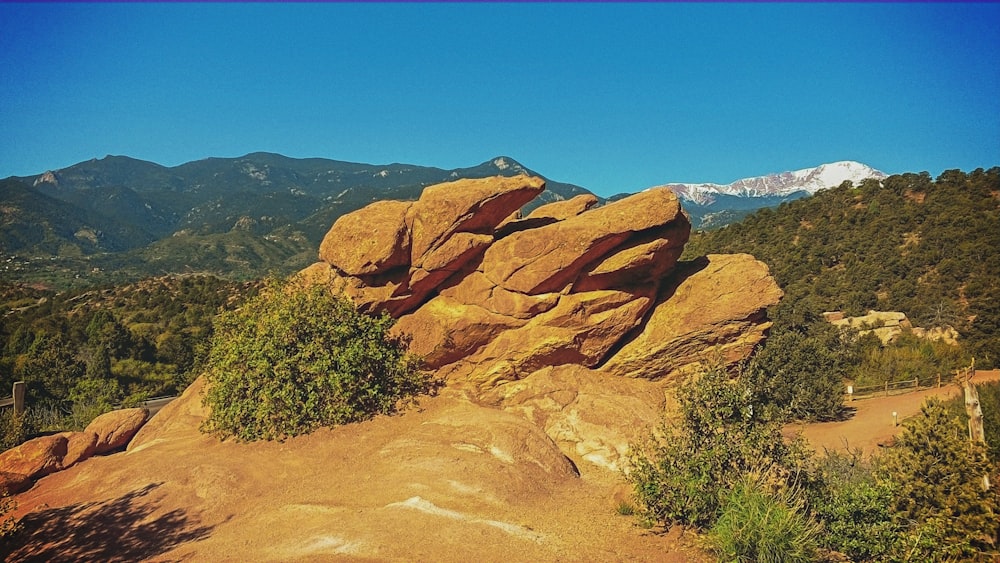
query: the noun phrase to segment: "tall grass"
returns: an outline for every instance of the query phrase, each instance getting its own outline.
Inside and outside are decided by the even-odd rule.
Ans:
[[[754,471],[745,475],[723,496],[720,516],[709,532],[709,543],[723,563],[808,563],[816,560],[821,526],[807,515],[797,489],[786,486],[773,487],[765,472]]]

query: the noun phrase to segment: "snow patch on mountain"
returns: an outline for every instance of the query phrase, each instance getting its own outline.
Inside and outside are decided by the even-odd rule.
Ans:
[[[727,185],[708,183],[671,183],[658,186],[672,189],[681,199],[701,205],[708,205],[714,202],[718,194],[750,198],[772,196],[784,196],[803,191],[811,195],[820,190],[838,186],[845,181],[850,181],[856,185],[868,178],[884,179],[886,174],[861,163],[850,161],[842,161],[821,165],[817,167],[742,179]]]

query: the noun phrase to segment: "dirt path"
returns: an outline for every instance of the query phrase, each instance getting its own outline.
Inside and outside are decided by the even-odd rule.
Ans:
[[[867,453],[871,453],[902,430],[902,426],[894,424],[893,412],[897,414],[895,420],[899,422],[918,414],[925,399],[934,396],[945,398],[957,396],[961,393],[961,388],[952,383],[941,387],[886,397],[874,397],[852,401],[847,405],[857,411],[847,421],[792,425],[786,428],[786,434],[792,435],[799,431],[817,452],[828,450],[860,449]],[[1000,369],[990,371],[977,371],[973,379],[974,384],[1000,380]]]

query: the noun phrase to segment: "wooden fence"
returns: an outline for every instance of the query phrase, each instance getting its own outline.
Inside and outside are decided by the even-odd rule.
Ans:
[[[961,369],[946,375],[939,374],[931,377],[922,379],[918,378],[869,386],[857,387],[848,385],[845,393],[847,401],[880,396],[887,396],[907,393],[923,389],[938,388],[955,383],[961,384],[962,378],[971,375],[991,375],[989,371],[973,371],[969,374],[967,369]]]
[[[13,384],[12,393],[12,397],[5,399],[0,399],[0,407],[13,407],[15,415],[22,415],[25,411],[25,384],[22,380]]]

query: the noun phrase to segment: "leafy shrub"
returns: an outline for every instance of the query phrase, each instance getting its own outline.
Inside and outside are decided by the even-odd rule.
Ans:
[[[646,443],[632,448],[628,462],[628,480],[633,484],[642,517],[654,523],[691,525],[703,529],[711,525],[718,516],[721,495],[727,491],[747,473],[762,468],[768,468],[770,478],[777,483],[792,483],[805,463],[806,453],[799,443],[786,444],[780,432],[780,424],[769,418],[749,378],[743,375],[732,378],[721,368],[713,368],[684,382],[678,390],[681,418],[674,427],[664,420],[657,435],[652,436]]]
[[[810,503],[814,516],[824,525],[824,533],[821,537],[821,546],[845,555],[855,562],[883,562],[894,551],[902,527],[895,517],[892,507],[895,490],[892,481],[876,478],[871,462],[866,462],[859,452],[828,452],[818,460],[813,490],[809,491]]]
[[[387,315],[376,317],[360,313],[347,301],[321,286],[301,290],[278,282],[271,282],[265,291],[245,303],[240,309],[220,315],[216,320],[206,371],[208,386],[203,400],[212,410],[202,430],[244,441],[280,439],[310,432],[319,427],[343,424],[395,412],[399,404],[433,389],[434,383],[430,376],[418,370],[418,360],[405,352],[405,342],[388,334],[394,320]]]
[[[780,486],[775,488],[768,485],[768,471],[749,471],[737,481],[731,490],[723,494],[721,505],[721,514],[709,532],[710,543],[723,561],[735,563],[803,563],[815,561],[821,528],[805,511],[804,505],[795,488]]]
[[[853,340],[842,338],[839,329],[820,320],[805,327],[804,331],[788,330],[771,337],[755,359],[755,385],[761,387],[770,404],[786,413],[790,418],[802,420],[834,420],[842,418],[844,411],[844,379],[854,354]]]

